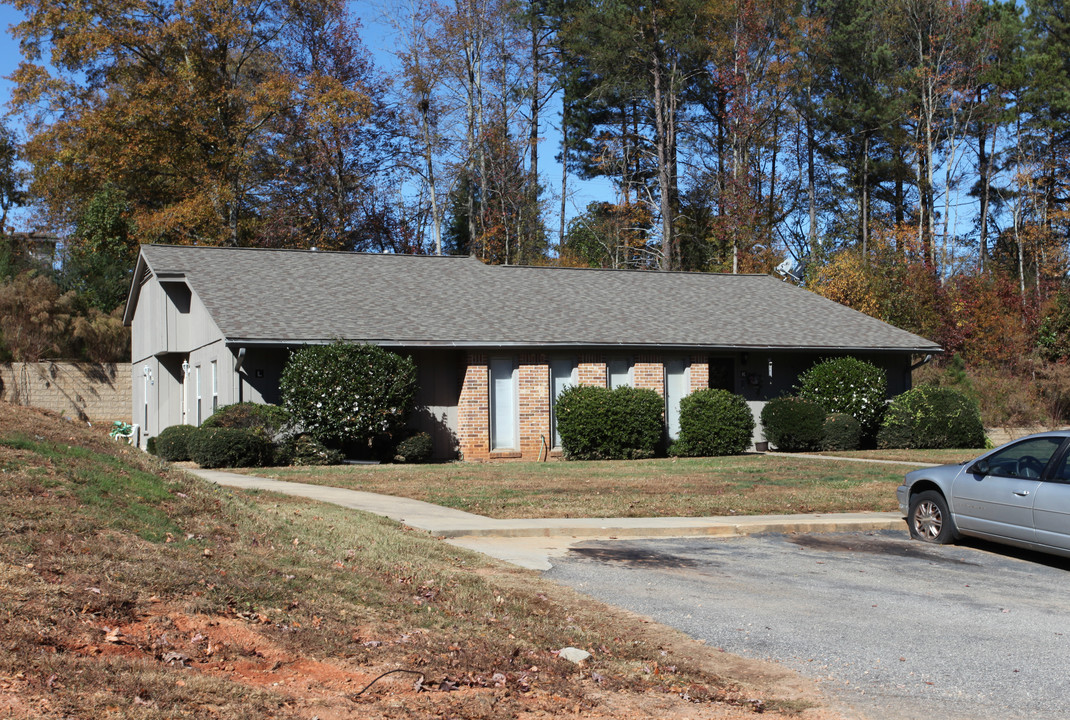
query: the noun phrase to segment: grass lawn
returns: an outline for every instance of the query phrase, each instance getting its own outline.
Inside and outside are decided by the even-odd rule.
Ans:
[[[850,461],[750,454],[720,458],[646,460],[642,461],[454,463],[430,465],[365,465],[307,468],[262,468],[240,471],[266,477],[408,497],[495,518],[704,516],[896,510],[895,489],[911,465],[858,463]],[[847,453],[843,456],[937,464],[960,461],[974,456],[981,451],[878,451]]]

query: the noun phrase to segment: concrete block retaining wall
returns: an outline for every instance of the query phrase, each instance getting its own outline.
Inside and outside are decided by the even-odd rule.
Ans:
[[[131,364],[127,363],[91,363],[58,361],[52,362],[47,361],[36,363],[0,363],[0,401],[50,410],[74,418],[93,422],[130,421],[132,410]]]

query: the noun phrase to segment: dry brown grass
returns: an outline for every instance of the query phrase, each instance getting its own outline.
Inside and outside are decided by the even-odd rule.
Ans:
[[[408,497],[496,518],[707,516],[828,512],[895,511],[895,489],[911,466],[751,454],[724,458],[668,459],[629,461],[518,463],[456,463],[433,465],[357,465],[322,468],[263,468],[240,471],[268,477]],[[941,451],[920,453],[864,452],[854,456],[937,463],[966,458],[975,451]]]
[[[789,673],[708,650],[674,632],[602,606],[529,572],[509,567],[366,514],[279,496],[230,492],[167,468],[96,431],[41,413],[0,403],[0,645],[0,716],[19,718],[114,717],[132,718],[405,717],[530,718],[584,713],[584,717],[739,717],[750,714],[751,699],[761,697],[773,718],[813,705],[811,689]],[[553,651],[569,644],[591,650],[595,657],[582,668],[558,659]],[[357,691],[384,671],[403,668],[424,677],[422,689],[413,686],[414,675],[391,675],[359,697]]]

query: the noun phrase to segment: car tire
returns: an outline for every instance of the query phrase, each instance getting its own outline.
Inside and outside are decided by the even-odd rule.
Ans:
[[[941,493],[933,490],[929,490],[913,495],[910,500],[907,520],[911,537],[924,542],[939,544],[945,544],[953,542],[958,536],[945,499]]]

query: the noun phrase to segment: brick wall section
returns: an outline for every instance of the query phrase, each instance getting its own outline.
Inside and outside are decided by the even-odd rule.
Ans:
[[[539,459],[540,452],[547,455],[553,442],[550,433],[550,384],[548,360],[544,354],[525,354],[520,356],[518,376],[520,454],[525,459]]]
[[[0,364],[0,401],[50,410],[73,418],[94,422],[131,421],[132,403],[131,365],[127,363],[109,363],[41,362],[37,363],[12,363]]]
[[[709,384],[709,366],[707,356],[692,356],[690,360],[690,372],[689,393],[708,388]]]
[[[490,452],[489,357],[486,353],[469,353],[458,409],[458,444],[464,460],[481,461],[496,459],[514,459],[535,460],[549,452],[544,443],[553,444],[550,432],[550,382],[548,356],[544,353],[522,353],[517,356],[518,382],[519,447],[516,451]],[[652,389],[664,397],[664,368],[662,355],[651,354],[634,357],[633,382],[634,387]],[[601,353],[585,353],[578,357],[578,380],[581,385],[607,386],[608,374],[605,355]],[[709,379],[709,368],[706,356],[695,356],[690,359],[690,391],[707,388]]]
[[[603,387],[607,386],[608,381],[607,368],[604,357],[599,354],[586,354],[580,356],[578,360],[578,384],[584,386],[599,386]]]
[[[458,446],[462,458],[469,461],[489,459],[489,376],[488,357],[481,353],[468,353],[465,375],[458,404]]]
[[[646,388],[655,390],[660,395],[664,397],[664,368],[660,356],[642,355],[636,357],[633,366],[633,386],[637,388]]]

